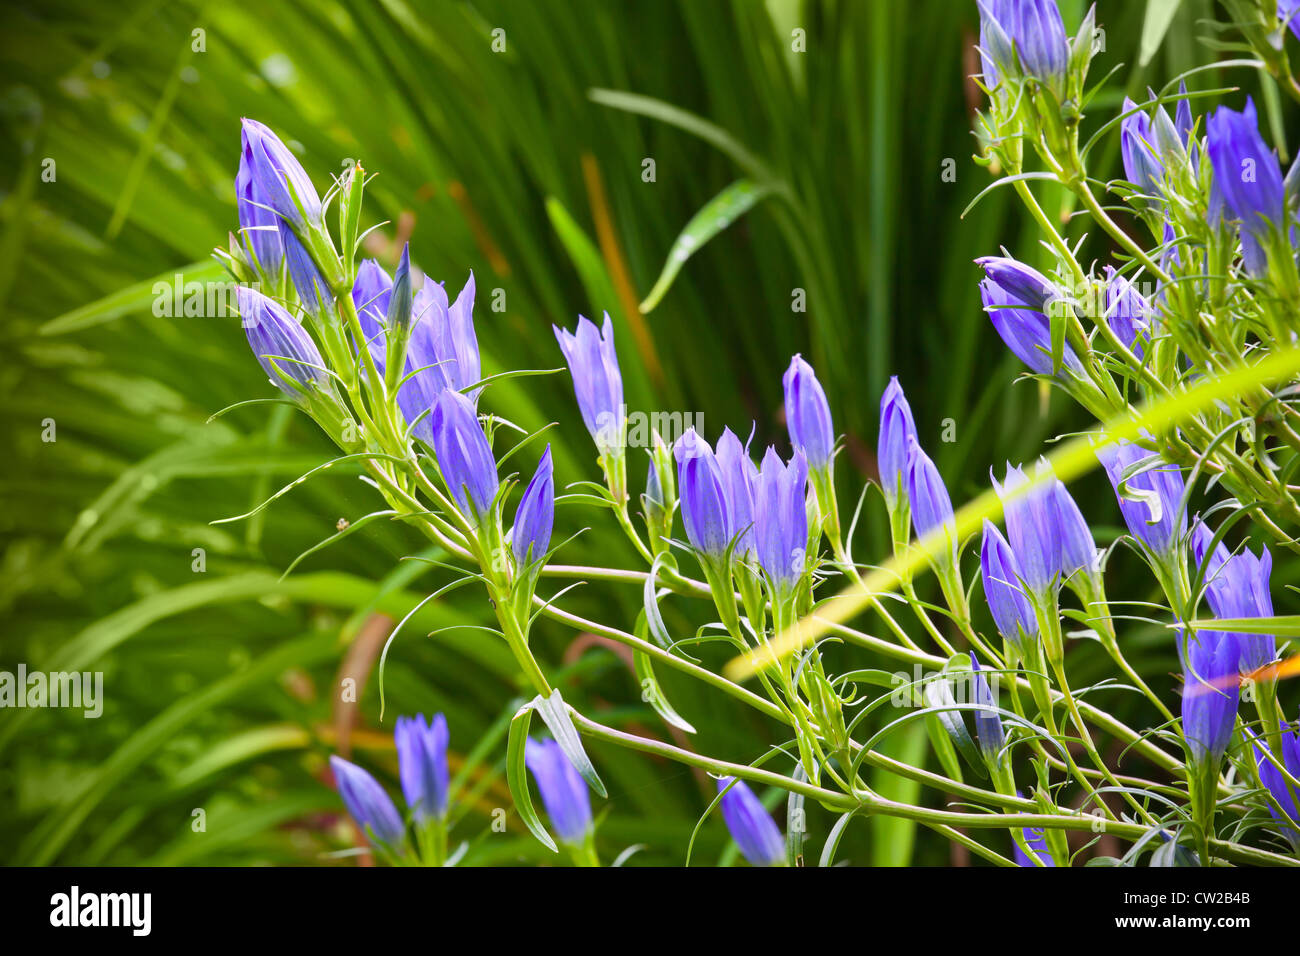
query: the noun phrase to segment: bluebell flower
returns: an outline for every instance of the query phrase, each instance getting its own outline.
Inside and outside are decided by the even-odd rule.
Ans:
[[[385,323],[392,292],[393,280],[374,258],[364,260],[359,266],[351,295],[366,342],[380,372],[384,371],[386,359],[385,336]]]
[[[1269,811],[1295,849],[1300,853],[1300,787],[1290,784],[1282,772],[1267,756],[1271,752],[1265,738],[1249,732],[1256,754],[1257,767],[1261,782],[1279,806],[1281,810],[1269,803]],[[1281,755],[1275,755],[1291,777],[1300,780],[1300,730],[1295,726],[1284,726],[1281,735]]]
[[[734,553],[740,560],[747,560],[754,555],[755,532],[754,527],[755,484],[757,479],[757,468],[737,437],[729,428],[725,428],[717,443],[716,458],[721,474],[727,503],[728,525],[728,540],[734,542]]]
[[[293,396],[292,385],[304,387],[323,384],[328,378],[320,352],[308,333],[284,308],[257,290],[240,285],[236,293],[241,319],[250,345],[259,363],[277,387]]]
[[[1016,863],[1022,867],[1035,867],[1040,865],[1044,867],[1056,867],[1057,863],[1051,854],[1043,829],[1039,828],[1024,828],[1021,832],[1025,843],[1037,858],[1038,863],[1024,851],[1018,842],[1013,842],[1013,850]]]
[[[1012,300],[1031,309],[1042,312],[1046,311],[1050,303],[1060,298],[1060,293],[1054,282],[1037,270],[1012,258],[1003,256],[986,256],[975,259],[976,264],[984,270],[988,281],[1002,290]]]
[[[1122,343],[1140,359],[1144,356],[1145,347],[1149,342],[1155,314],[1152,304],[1140,294],[1132,282],[1122,276],[1111,267],[1107,265],[1104,298],[1105,319]]]
[[[803,451],[797,448],[789,463],[783,465],[774,448],[769,447],[763,459],[755,489],[754,504],[757,550],[760,563],[780,592],[789,591],[804,573],[808,538],[808,527],[805,503],[806,495],[807,465]]]
[[[979,0],[981,24],[981,46],[985,84],[991,88],[1003,77],[1021,72],[1059,90],[1063,87],[1070,54],[1070,50],[1062,18],[1055,0]]]
[[[981,297],[986,311],[999,335],[1011,351],[1033,372],[1044,375],[1053,375],[1051,321],[1045,311],[1051,303],[1058,303],[1059,296],[1051,282],[1035,270],[1013,260],[1001,257],[986,257],[976,261],[985,269],[987,277],[980,284]],[[1061,365],[1082,378],[1084,374],[1082,365],[1072,347],[1064,343]]]
[[[828,468],[834,451],[835,437],[829,405],[825,393],[812,367],[796,353],[783,377],[784,404],[787,428],[793,445],[803,449],[810,468],[816,470]]]
[[[436,395],[444,387],[464,392],[475,406],[481,389],[471,389],[482,379],[480,354],[472,315],[476,292],[475,280],[472,271],[461,291],[449,306],[447,292],[442,284],[427,279],[414,297],[412,309],[413,326],[409,345],[411,370],[419,370],[416,378],[420,380],[426,392]]]
[[[348,812],[367,837],[391,849],[398,849],[405,840],[405,829],[401,816],[389,795],[370,773],[352,763],[337,756],[331,756],[330,763],[340,795]]]
[[[530,737],[525,744],[525,762],[535,781],[553,828],[561,842],[571,845],[582,844],[592,830],[592,814],[587,784],[556,741],[551,739],[537,741]]]
[[[280,220],[277,226],[280,240],[284,249],[290,279],[304,308],[313,315],[317,315],[333,306],[333,298],[328,284],[310,254],[284,220]]]
[[[997,763],[1006,739],[1000,715],[996,711],[997,704],[993,697],[988,683],[981,671],[975,654],[972,650],[970,657],[972,672],[973,703],[979,708],[974,711],[974,720],[978,745],[983,756],[990,765]]]
[[[431,436],[439,470],[450,494],[464,515],[473,522],[490,511],[499,486],[499,481],[491,448],[479,423],[474,407],[464,394],[445,388],[434,402],[430,418]]]
[[[257,192],[274,212],[296,229],[321,222],[322,210],[320,199],[301,164],[284,143],[266,126],[254,120],[244,118],[241,125],[241,143],[244,159]]]
[[[717,780],[718,791],[722,793],[721,806],[723,817],[729,832],[746,860],[755,867],[768,867],[780,865],[785,860],[785,844],[779,828],[757,797],[744,781],[728,776]]]
[[[1191,541],[1192,551],[1197,567],[1204,567],[1204,579],[1207,583],[1215,579],[1230,556],[1227,546],[1221,541],[1211,550],[1210,546],[1213,541],[1213,532],[1204,522],[1198,519],[1192,530]]]
[[[1020,648],[1025,635],[1032,638],[1038,634],[1037,616],[1021,582],[1021,573],[1013,550],[992,522],[985,518],[981,551],[981,572],[986,599],[999,632],[1015,647]]]
[[[278,229],[280,218],[267,204],[266,198],[253,177],[247,150],[242,149],[235,184],[238,217],[242,242],[250,257],[262,272],[269,276],[278,276],[283,260],[284,252]]]
[[[585,424],[601,454],[621,454],[626,414],[623,399],[623,386],[614,344],[613,323],[605,312],[603,328],[598,331],[593,323],[580,315],[576,333],[553,327],[573,380],[579,407]]]
[[[1236,635],[1203,630],[1189,636],[1180,643],[1179,651],[1183,661],[1184,682],[1181,707],[1183,732],[1193,763],[1217,765],[1226,751],[1233,729],[1239,698],[1238,658],[1240,653]]]
[[[1091,529],[1064,483],[1057,479],[1052,483],[1057,525],[1060,536],[1060,573],[1066,578],[1080,569],[1090,573],[1097,570],[1098,551]]]
[[[1171,120],[1165,106],[1156,106],[1150,114],[1140,110],[1133,112],[1138,106],[1134,101],[1126,97],[1121,111],[1128,114],[1121,122],[1121,151],[1126,179],[1135,185],[1144,198],[1160,198],[1162,182],[1171,163],[1191,162],[1193,170],[1197,167],[1195,151],[1188,155],[1193,146],[1191,134],[1194,123],[1187,99],[1178,100],[1175,119]],[[1180,84],[1180,95],[1186,95],[1186,84]],[[1157,99],[1154,91],[1148,91],[1150,99]]]
[[[551,451],[549,443],[540,460],[534,476],[526,488],[519,505],[511,534],[511,543],[517,566],[522,569],[529,564],[543,559],[547,552],[553,528],[554,510],[554,487]]]
[[[1175,110],[1174,127],[1182,142],[1188,150],[1195,166],[1196,157],[1195,144],[1192,138],[1195,123],[1191,110],[1190,100],[1186,97],[1188,92],[1185,80],[1180,80],[1179,87],[1179,99]]]
[[[1145,197],[1160,197],[1160,183],[1164,176],[1164,166],[1155,148],[1150,119],[1144,111],[1138,110],[1125,117],[1121,122],[1120,132],[1121,142],[1121,154],[1126,179],[1137,187]],[[1126,96],[1121,107],[1124,114],[1136,109],[1137,104]]]
[[[877,460],[882,490],[891,509],[897,500],[900,486],[907,469],[908,439],[916,437],[916,427],[910,407],[895,375],[882,395],[880,406],[880,426],[877,450]]]
[[[994,489],[1003,503],[1009,541],[1019,567],[1022,580],[1032,593],[1044,598],[1056,583],[1062,572],[1061,552],[1062,532],[1055,491],[1056,478],[1041,473],[1045,465],[1040,464],[1040,475],[1032,483],[1025,475],[1022,469],[1008,464],[1004,481],[1000,484],[993,478]]]
[[[1284,188],[1282,172],[1277,158],[1259,135],[1255,105],[1248,97],[1245,109],[1239,112],[1220,106],[1207,122],[1208,153],[1214,170],[1214,226],[1220,213],[1239,222],[1245,267],[1250,275],[1260,277],[1267,271],[1267,258],[1264,245],[1273,229],[1280,228],[1284,222]]]
[[[447,809],[449,788],[449,769],[447,759],[449,733],[444,714],[438,713],[428,722],[422,714],[414,717],[398,717],[394,734],[399,763],[399,774],[404,797],[417,822],[444,817]]]
[[[475,290],[472,272],[454,304],[449,306],[446,291],[441,283],[426,279],[418,292],[412,297],[411,314],[412,329],[408,340],[406,359],[406,381],[399,389],[397,398],[399,409],[417,437],[429,442],[430,423],[422,416],[443,389],[464,393],[471,405],[476,407],[480,389],[469,388],[481,379],[480,358],[472,318]],[[388,311],[394,311],[393,302],[388,301]]]
[[[1179,467],[1162,461],[1157,454],[1127,440],[1099,447],[1096,453],[1116,492],[1121,512],[1131,533],[1159,556],[1169,555],[1182,540],[1186,524],[1186,517],[1182,507],[1184,484]],[[1140,471],[1123,480],[1125,471],[1141,463],[1152,463]],[[1127,491],[1128,497],[1121,492],[1121,484]]]
[[[914,436],[909,439],[909,451],[906,484],[913,525],[918,537],[923,539],[941,529],[947,534],[949,541],[948,559],[955,562],[957,547],[955,520],[950,497],[936,466],[921,448]]]
[[[1222,542],[1208,555],[1212,532],[1202,523],[1198,522],[1192,534],[1193,552],[1199,566],[1203,567],[1207,600],[1216,618],[1237,619],[1273,616],[1273,604],[1270,591],[1272,557],[1266,546],[1258,557],[1248,549],[1230,555]],[[1239,667],[1242,673],[1249,674],[1272,663],[1277,657],[1275,637],[1267,634],[1239,633],[1235,635],[1240,650]]]
[[[732,524],[729,514],[725,481],[720,467],[709,444],[690,427],[679,439],[673,448],[678,464],[678,490],[680,507],[688,538],[695,549],[705,555],[715,558],[724,555],[730,541]]]

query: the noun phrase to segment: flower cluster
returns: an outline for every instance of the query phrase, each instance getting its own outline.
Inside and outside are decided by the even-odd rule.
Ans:
[[[430,722],[422,715],[398,718],[395,734],[401,788],[416,832],[420,858],[429,863],[440,864],[445,860],[445,822],[449,799],[449,774],[447,756],[449,734],[444,715],[436,714]],[[379,852],[389,859],[397,860],[412,856],[413,852],[407,837],[407,825],[387,791],[367,770],[339,756],[331,756],[330,763],[339,793],[352,819]]]
[[[627,481],[628,414],[612,319],[553,329],[595,450],[604,488],[574,498],[607,507],[648,570],[553,567],[556,478],[549,444],[526,481],[504,469],[474,318],[473,272],[453,299],[441,283],[422,276],[404,247],[392,268],[356,255],[365,172],[353,167],[321,197],[292,151],[264,125],[245,120],[236,190],[240,235],[221,256],[240,283],[238,299],[249,347],[272,384],[358,461],[394,513],[438,545],[463,574],[444,587],[475,582],[485,587],[503,640],[535,696],[511,720],[507,774],[523,824],[555,849],[527,794],[530,771],[553,832],[575,864],[598,863],[589,787],[604,795],[583,736],[627,746],[629,735],[582,716],[559,692],[534,654],[530,628],[541,616],[631,647],[645,700],[669,725],[695,731],[665,700],[652,667],[676,667],[788,726],[796,768],[787,779],[649,739],[636,747],[711,771],[723,821],[746,861],[778,866],[800,857],[746,781],[774,782],[845,814],[895,811],[900,807],[874,795],[857,778],[863,764],[912,771],[859,742],[862,723],[873,712],[860,687],[876,680],[877,670],[834,673],[824,644],[803,635],[825,625],[853,651],[865,649],[921,666],[927,720],[953,791],[1011,816],[1002,823],[1011,827],[1012,859],[985,847],[994,863],[1067,866],[1071,856],[1064,832],[1082,827],[1056,793],[1073,786],[1138,852],[1154,834],[1179,851],[1183,829],[1194,832],[1202,857],[1215,840],[1221,788],[1258,810],[1300,849],[1297,731],[1282,720],[1277,694],[1281,630],[1274,630],[1270,552],[1226,544],[1240,509],[1300,521],[1286,482],[1264,452],[1300,446],[1287,397],[1268,394],[1263,381],[1199,404],[1198,417],[1174,425],[1141,413],[1138,402],[1175,400],[1294,339],[1299,296],[1287,176],[1259,136],[1253,106],[1213,113],[1202,131],[1181,85],[1171,119],[1165,95],[1126,105],[1118,128],[1126,182],[1114,185],[1135,216],[1148,224],[1160,247],[1148,251],[1115,225],[1092,194],[1078,137],[1082,86],[1094,50],[1091,14],[1071,40],[1053,0],[981,0],[982,80],[992,99],[981,121],[985,158],[1019,193],[1049,232],[1054,262],[1036,269],[1005,254],[978,259],[983,308],[999,337],[1030,373],[1112,424],[1089,437],[1129,533],[1121,538],[1145,561],[1168,603],[1170,659],[1181,663],[1180,717],[1127,661],[1118,615],[1105,590],[1106,552],[1062,478],[1079,473],[1044,460],[992,471],[984,508],[958,511],[935,459],[926,451],[924,422],[893,377],[879,400],[878,484],[888,514],[893,556],[873,567],[851,557],[860,505],[847,529],[841,525],[834,463],[840,446],[828,396],[810,362],[795,354],[781,380],[788,442],[753,450],[744,430],[722,429],[714,444],[692,427],[671,441],[654,434],[640,500],[644,533],[634,524]],[[369,772],[332,758],[340,794],[355,822],[385,859],[448,863],[448,729],[442,716],[398,719],[396,734],[400,780],[408,818]],[[1066,618],[1096,639],[1131,687],[1164,719],[1158,731],[1138,731],[1105,714],[1073,688],[1066,659]],[[1038,208],[1024,173],[1024,142],[1126,251],[1097,275]],[[710,597],[720,619],[699,629],[695,642],[728,641],[751,664],[766,698],[686,657],[658,610],[667,597]],[[538,592],[550,573],[642,586],[643,607],[634,632],[589,621]],[[1165,814],[1131,796],[1093,741],[1099,731],[1186,781],[1188,805]],[[850,627],[839,609],[853,602],[879,616],[889,639]],[[897,598],[937,652],[926,653],[881,597]],[[1188,516],[1200,477],[1232,496]],[[1027,797],[1017,785],[1018,756],[1032,749],[1037,788]],[[1125,794],[1136,821],[1119,820],[1102,792]],[[952,760],[964,759],[991,789],[962,783]],[[529,715],[540,714],[552,737],[528,737]],[[921,596],[928,562],[942,597]],[[923,807],[906,807],[913,818],[947,827]],[[831,580],[845,587],[840,600],[823,601]],[[704,580],[694,580],[680,555],[691,555]],[[1033,829],[1009,822],[1036,809]],[[977,570],[969,537],[981,530]],[[1241,327],[1201,319],[1238,316]]]

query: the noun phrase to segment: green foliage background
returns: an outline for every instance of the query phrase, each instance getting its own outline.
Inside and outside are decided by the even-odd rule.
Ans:
[[[457,287],[474,269],[485,372],[560,364],[550,325],[611,311],[632,408],[700,413],[711,438],[725,425],[781,443],[780,375],[796,350],[816,364],[847,442],[840,500],[851,503],[872,471],[877,401],[889,374],[898,374],[957,500],[985,486],[990,465],[1037,456],[1049,437],[1084,423],[1076,410],[1026,384],[979,309],[973,258],[1004,246],[1029,261],[1039,254],[1031,227],[1005,190],[958,216],[990,177],[970,160],[976,6],[963,0],[416,2],[361,0],[112,4],[51,0],[7,7],[1,31],[0,284],[5,360],[1,365],[0,668],[103,671],[106,703],[98,721],[70,711],[0,711],[0,861],[13,863],[232,864],[351,862],[328,854],[355,845],[325,771],[328,753],[347,748],[397,790],[391,727],[397,713],[446,711],[462,793],[455,839],[471,843],[466,862],[547,861],[511,811],[505,835],[489,830],[494,808],[511,808],[503,777],[504,727],[520,690],[508,652],[471,626],[489,619],[485,599],[468,587],[418,612],[387,654],[383,722],[374,665],[385,631],[448,574],[402,558],[426,547],[402,526],[375,522],[280,577],[294,557],[376,507],[377,496],[345,469],[313,479],[249,522],[209,524],[248,509],[331,454],[308,420],[282,407],[256,406],[207,422],[218,408],[270,392],[234,318],[154,315],[154,281],[220,279],[208,253],[232,230],[240,116],[258,117],[296,145],[319,187],[351,157],[375,173],[366,225],[389,219],[371,251],[391,266],[403,235],[424,271]],[[610,791],[599,836],[603,859],[644,843],[632,863],[678,863],[713,789],[706,777],[613,748],[592,750]],[[675,236],[701,205],[747,170],[725,151],[676,126],[593,102],[592,88],[638,93],[699,115],[759,159],[797,202],[765,201],[690,259],[658,308],[641,320],[631,306],[653,286]],[[643,734],[670,733],[641,700],[630,662],[608,647],[542,621],[537,652],[575,706]],[[1146,3],[1100,2],[1108,42],[1094,75],[1122,63],[1091,117],[1210,56],[1195,40],[1209,0],[1184,0],[1151,64],[1136,67]],[[489,406],[527,427],[560,421],[550,433],[560,483],[599,477],[566,375],[517,380],[492,389]],[[728,759],[755,760],[773,740],[774,728],[674,674],[660,675],[673,706],[701,731],[689,744]],[[956,860],[946,842],[901,820],[851,825],[840,855],[855,863],[932,864]],[[560,559],[632,567],[635,558],[610,521],[576,508],[560,514],[560,534],[594,524]],[[1163,691],[1172,688],[1173,649],[1159,629],[1134,626],[1125,637],[1133,660]],[[640,588],[583,587],[571,601],[586,614],[628,628],[640,608]],[[692,863],[729,862],[735,854],[716,815],[698,829]],[[1108,540],[1118,513],[1096,475],[1079,485],[1080,501]],[[857,557],[882,555],[886,532],[870,498]],[[675,602],[668,622],[684,628],[709,618],[703,605]],[[922,761],[929,743],[904,733],[889,744],[897,755]],[[882,792],[931,801],[908,783],[876,779]],[[364,685],[358,707],[339,704],[344,677]],[[1103,676],[1083,646],[1072,651],[1085,680]],[[828,823],[813,808],[809,835],[817,847]],[[1078,25],[1082,3],[1063,0],[1067,27]],[[791,311],[793,289],[807,290],[807,312]],[[791,52],[793,28],[806,30],[806,53]],[[490,310],[492,289],[505,290],[506,311]],[[506,51],[492,51],[492,30],[505,30]],[[655,159],[655,182],[642,181],[643,159]],[[1116,172],[1117,136],[1102,163]],[[948,417],[958,440],[938,440]]]

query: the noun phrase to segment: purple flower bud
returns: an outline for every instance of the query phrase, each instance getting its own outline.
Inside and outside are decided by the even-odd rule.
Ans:
[[[793,445],[803,449],[810,468],[815,470],[829,467],[835,444],[835,437],[830,410],[825,393],[811,366],[796,353],[783,377],[784,401],[787,428]]]
[[[1051,321],[1042,310],[1059,299],[1054,286],[1038,272],[1013,260],[996,257],[987,257],[976,261],[986,270],[987,278],[980,283],[981,298],[995,329],[1008,347],[1032,372],[1044,375],[1053,375]],[[1063,348],[1062,365],[1080,377],[1084,374],[1081,363],[1070,345],[1066,343]]]
[[[1008,298],[1021,305],[1040,312],[1046,311],[1050,302],[1060,298],[1059,291],[1054,283],[1040,272],[1025,264],[1008,257],[996,256],[987,256],[974,260],[985,272],[988,280],[1003,291]]]
[[[1240,223],[1243,254],[1247,271],[1254,276],[1262,276],[1268,268],[1263,244],[1272,228],[1280,228],[1284,221],[1284,187],[1280,163],[1259,134],[1255,106],[1249,97],[1245,108],[1241,113],[1221,106],[1210,117],[1207,124],[1208,150],[1214,173],[1214,190],[1224,213]]]
[[[1097,448],[1096,454],[1116,492],[1121,512],[1131,533],[1159,556],[1169,555],[1182,539],[1186,524],[1186,516],[1182,509],[1184,485],[1180,470],[1176,466],[1162,461],[1157,454],[1127,440]],[[1133,472],[1125,481],[1124,472],[1143,463],[1143,470]]]
[[[722,476],[729,520],[728,541],[735,541],[734,554],[743,561],[754,552],[754,522],[755,486],[757,470],[738,437],[727,427],[717,444],[716,457]]]
[[[696,550],[711,557],[719,557],[724,554],[731,538],[731,527],[724,476],[709,444],[690,427],[678,440],[673,451],[678,462],[678,490],[681,511],[689,540]]]
[[[313,185],[299,161],[282,141],[266,126],[254,120],[244,118],[241,124],[241,142],[244,158],[257,192],[274,212],[298,230],[309,224],[319,224],[322,217],[321,203]]]
[[[1065,578],[1079,570],[1084,570],[1090,573],[1097,569],[1097,549],[1093,535],[1077,504],[1064,484],[1057,479],[1053,489],[1057,525],[1060,535],[1060,572]]]
[[[304,386],[323,384],[328,379],[322,356],[310,336],[284,308],[257,290],[240,285],[236,293],[241,318],[250,345],[259,363],[276,386],[291,396],[295,394],[289,383]]]
[[[918,537],[923,538],[942,529],[946,531],[951,543],[949,559],[955,562],[957,547],[955,521],[950,496],[934,463],[922,449],[914,437],[910,437],[906,485],[913,525]]]
[[[1144,197],[1160,197],[1160,183],[1164,177],[1164,166],[1156,152],[1150,119],[1144,111],[1139,110],[1121,120],[1121,153],[1126,179],[1135,186]],[[1125,97],[1122,106],[1122,112],[1127,113],[1138,106],[1132,99]]]
[[[1300,853],[1300,788],[1290,784],[1282,772],[1266,755],[1271,753],[1267,743],[1262,737],[1248,731],[1256,752],[1257,765],[1260,781],[1281,808],[1282,813],[1269,802],[1268,807],[1270,814],[1282,825],[1281,829],[1296,850]],[[1300,780],[1300,730],[1295,726],[1284,726],[1281,735],[1281,755],[1275,755],[1291,777]]]
[[[585,424],[602,456],[609,453],[620,454],[626,414],[623,402],[623,386],[614,343],[613,324],[607,312],[600,332],[591,321],[580,315],[576,333],[552,326],[571,373],[580,410]]]
[[[429,723],[422,714],[411,717],[397,717],[395,739],[399,763],[399,774],[404,797],[417,822],[445,816],[448,803],[449,771],[447,756],[449,733],[444,715],[438,712]]]
[[[587,784],[557,742],[551,739],[537,741],[530,737],[525,744],[525,764],[533,775],[539,792],[554,829],[561,842],[572,845],[583,843],[592,828],[592,815]]]
[[[1043,475],[1044,462],[1035,481],[1030,482],[1020,467],[1007,466],[1005,480],[1001,485],[993,478],[994,488],[1003,503],[1009,540],[1025,585],[1033,593],[1045,597],[1056,583],[1061,571],[1061,531],[1055,492],[1056,478]]]
[[[1193,146],[1192,137],[1194,126],[1194,120],[1191,111],[1190,102],[1187,98],[1187,89],[1185,81],[1180,81],[1179,88],[1180,98],[1176,107],[1174,125],[1178,135],[1187,149],[1191,150]]]
[[[439,469],[449,492],[464,515],[475,521],[490,511],[499,486],[495,463],[490,446],[478,421],[474,407],[465,395],[445,388],[433,404],[430,420],[431,435]]]
[[[1015,57],[1013,41],[1002,24],[1011,22],[1007,10],[1008,0],[977,0],[980,16],[980,52],[982,73],[986,87],[992,89],[999,83],[1004,72],[1015,72]]]
[[[517,566],[522,569],[532,562],[541,561],[545,556],[553,530],[554,508],[554,489],[551,451],[549,443],[540,460],[535,473],[524,493],[520,502],[511,534],[511,543]]]
[[[1118,338],[1139,358],[1143,358],[1145,346],[1149,340],[1154,317],[1154,310],[1150,302],[1138,292],[1133,283],[1119,274],[1111,267],[1107,265],[1104,297],[1105,319]]]
[[[878,440],[877,459],[882,489],[891,508],[898,496],[900,482],[907,469],[908,439],[916,437],[916,428],[910,407],[895,375],[890,381],[881,398],[880,411],[880,428]]]
[[[1239,681],[1238,668],[1239,648],[1235,635],[1212,631],[1200,631],[1187,637],[1185,650],[1180,640],[1179,656],[1183,658],[1184,683],[1181,708],[1183,733],[1193,762],[1217,765],[1225,753],[1233,729],[1239,698]]]
[[[722,777],[717,780],[718,790],[722,793],[721,804],[723,817],[729,832],[746,860],[755,867],[769,867],[779,865],[785,858],[784,840],[778,827],[757,797],[745,782],[732,777]]]
[[[999,632],[1015,647],[1020,648],[1024,636],[1033,637],[1038,633],[1037,617],[1020,580],[1020,570],[1013,551],[996,527],[985,518],[981,555],[981,572],[986,599]]]
[[[389,795],[371,774],[352,763],[337,756],[330,756],[330,763],[340,795],[349,814],[370,839],[393,849],[401,847],[405,838],[405,829],[402,819]]]
[[[805,506],[807,465],[803,451],[797,448],[788,465],[782,463],[774,448],[769,447],[763,459],[755,489],[754,506],[758,557],[761,565],[781,593],[787,591],[799,580],[805,569],[808,538],[808,524]]]
[[[392,279],[375,259],[366,259],[360,264],[351,294],[367,344],[381,373],[384,369],[386,358],[384,325],[392,292]]]
[[[972,671],[973,701],[980,709],[974,710],[974,720],[978,745],[985,760],[991,764],[996,763],[1005,742],[1005,734],[1000,716],[995,709],[997,705],[986,679],[981,672],[975,653],[971,651],[970,656]]]
[[[408,329],[412,322],[412,281],[408,242],[404,246],[388,297],[388,301],[385,313],[385,327],[390,330],[401,330]]]
[[[986,84],[996,83],[999,75],[1016,75],[1016,58],[1024,75],[1035,78],[1054,88],[1061,88],[1064,83],[1070,52],[1062,18],[1055,0],[980,0],[981,32],[981,46],[984,52],[984,71]]]
[[[333,298],[327,283],[310,254],[284,220],[278,222],[279,237],[284,249],[290,278],[304,308],[314,316],[333,306]]]
[[[241,148],[240,162],[235,182],[238,216],[243,244],[261,272],[269,276],[279,273],[284,253],[278,230],[279,217],[267,204],[266,198],[253,178],[247,151]]]
[[[1056,867],[1057,863],[1052,856],[1048,847],[1044,832],[1041,828],[1024,828],[1021,832],[1025,843],[1037,858],[1038,863],[1022,849],[1019,843],[1013,843],[1014,859],[1020,867],[1035,867],[1040,865],[1046,867]]]

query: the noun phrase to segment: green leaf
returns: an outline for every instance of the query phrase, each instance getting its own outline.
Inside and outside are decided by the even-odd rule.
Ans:
[[[1142,29],[1139,52],[1139,66],[1144,67],[1148,65],[1159,48],[1170,25],[1180,5],[1181,0],[1148,0]]]
[[[806,815],[804,794],[792,790],[788,792],[786,812],[786,854],[788,866],[799,867],[803,865],[803,848],[806,837]],[[801,766],[796,766],[793,777],[803,783],[807,778]]]
[[[672,639],[663,621],[658,605],[656,581],[658,572],[664,560],[670,558],[669,551],[656,556],[643,585],[643,601],[644,613],[649,632],[658,644],[666,650],[672,647]]]
[[[77,786],[65,805],[56,807],[36,826],[30,830],[14,858],[30,865],[45,866],[53,862],[94,809],[142,763],[178,737],[179,732],[201,716],[248,688],[273,679],[289,667],[304,667],[330,658],[335,654],[334,638],[326,632],[283,644],[246,667],[174,703],[131,734]]]
[[[612,90],[598,88],[590,90],[588,95],[592,101],[606,106],[649,117],[679,128],[709,143],[728,156],[752,176],[765,179],[769,178],[761,161],[725,129],[693,113],[652,97]]]
[[[507,746],[507,784],[521,818],[530,832],[545,846],[553,852],[558,852],[557,846],[544,827],[533,806],[529,790],[525,760],[526,743],[534,704],[529,703],[520,708],[510,722]]]
[[[649,703],[665,722],[689,734],[697,734],[696,729],[676,712],[664,695],[654,673],[651,660],[644,652],[634,650],[634,668],[641,691],[642,699]]]
[[[211,258],[175,268],[153,278],[125,287],[106,296],[49,320],[40,326],[39,334],[43,336],[55,336],[79,331],[113,321],[125,315],[142,312],[151,312],[158,295],[154,288],[162,283],[173,289],[178,274],[183,277],[182,293],[185,284],[218,281],[228,276],[218,262]]]
[[[348,524],[342,529],[322,540],[300,554],[287,566],[281,576],[282,580],[290,575],[295,568],[307,557],[350,535],[372,521],[382,517],[394,517],[398,515],[396,511],[389,509],[370,513],[355,521]]]
[[[937,757],[946,774],[952,779],[963,783],[963,778],[960,761],[952,741],[941,722],[936,715],[927,715],[926,721],[926,728]]]
[[[557,687],[547,699],[538,695],[529,705],[539,714],[561,748],[587,783],[602,797],[607,797],[607,792],[583,748],[580,737],[570,717],[568,706],[562,699],[560,691]]]
[[[911,862],[916,836],[917,822],[905,818],[880,815],[873,815],[869,822],[871,833],[871,858],[873,866],[908,866]],[[927,737],[922,725],[912,725],[881,744],[880,750],[903,763],[919,767],[924,765]],[[876,768],[872,774],[872,787],[881,796],[901,803],[912,804],[918,800],[921,787],[919,781],[897,775],[882,768]]]
[[[830,867],[833,863],[834,857],[848,824],[859,811],[855,809],[842,814],[833,825],[828,835],[819,860],[819,867]]]
[[[592,308],[594,317],[598,318],[599,311],[617,311],[618,299],[604,261],[596,245],[559,200],[549,196],[546,201],[546,210],[556,234],[561,241],[581,280]]]
[[[705,204],[689,221],[672,246],[656,283],[640,305],[640,311],[645,315],[655,308],[667,292],[681,268],[692,255],[773,191],[772,187],[759,185],[748,179],[740,179],[730,184]]]
[[[926,683],[924,694],[929,707],[937,708],[934,714],[969,766],[981,777],[987,777],[987,769],[976,745],[969,733],[963,719],[961,711],[947,708],[957,708],[947,679],[935,678]]]
[[[1270,634],[1280,637],[1300,637],[1300,615],[1282,615],[1284,616],[1228,619],[1197,619],[1189,622],[1189,626],[1195,629],[1201,629],[1239,633]],[[1170,625],[1170,629],[1179,629],[1181,625]]]

